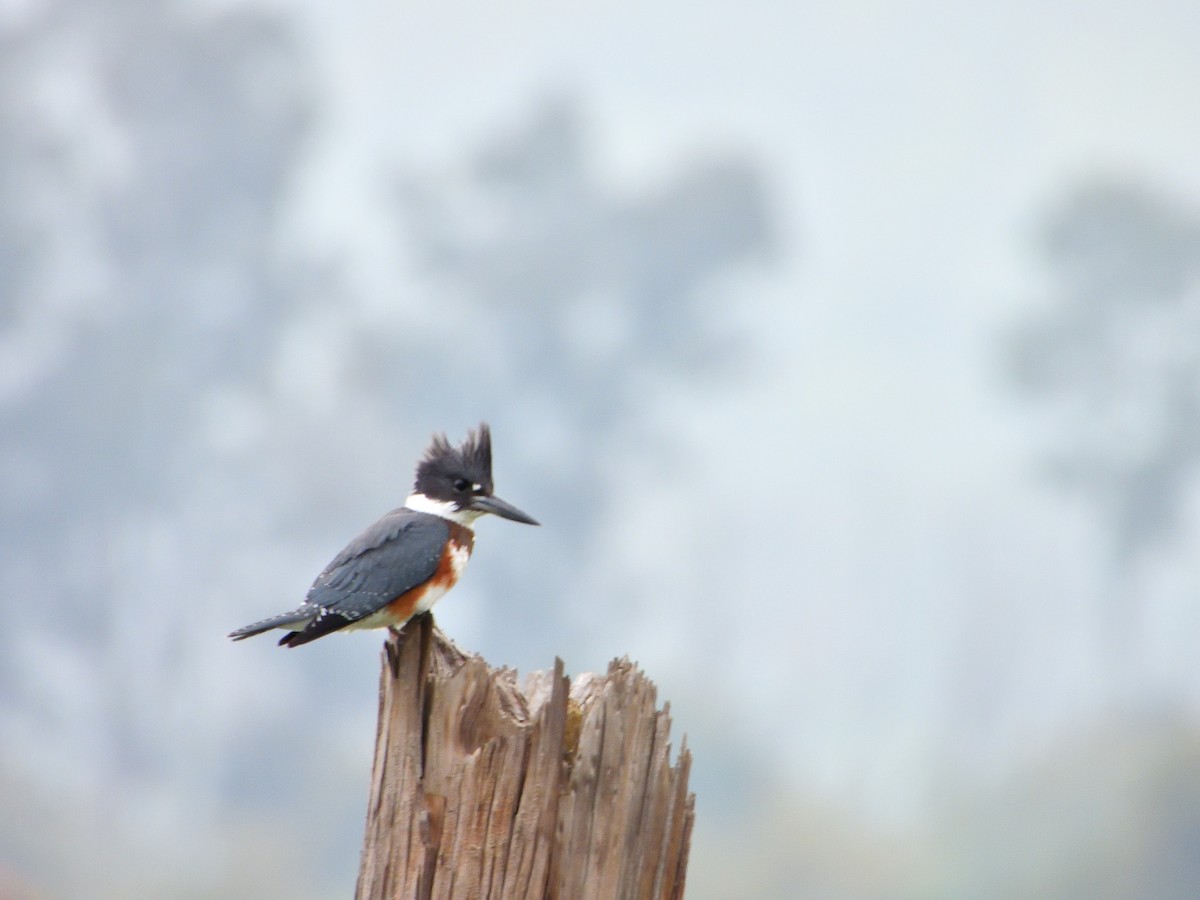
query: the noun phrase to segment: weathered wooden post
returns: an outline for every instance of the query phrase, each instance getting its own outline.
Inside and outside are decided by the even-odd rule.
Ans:
[[[569,685],[559,659],[552,673],[533,673],[520,690],[513,670],[492,670],[480,657],[463,655],[425,616],[410,622],[402,636],[390,635],[384,649],[376,749],[357,894],[359,900],[430,898],[598,898],[681,898],[695,807],[687,786],[691,758],[684,742],[674,767],[669,760],[669,708],[656,709],[656,688],[627,660],[613,661],[606,675],[582,675]]]

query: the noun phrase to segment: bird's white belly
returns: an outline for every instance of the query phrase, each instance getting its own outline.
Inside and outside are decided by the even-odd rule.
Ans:
[[[471,548],[466,545],[453,545],[449,552],[450,558],[451,578],[446,581],[435,581],[430,583],[414,607],[413,615],[419,615],[427,612],[454,586],[465,569],[471,554]]]

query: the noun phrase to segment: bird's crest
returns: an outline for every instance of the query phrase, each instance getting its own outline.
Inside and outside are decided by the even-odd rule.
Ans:
[[[492,480],[492,455],[490,429],[487,423],[481,423],[477,430],[469,431],[467,439],[457,447],[452,446],[444,433],[434,435],[431,442],[417,468],[415,484],[417,490],[421,490],[423,484],[435,479],[463,477],[482,485],[490,492]]]

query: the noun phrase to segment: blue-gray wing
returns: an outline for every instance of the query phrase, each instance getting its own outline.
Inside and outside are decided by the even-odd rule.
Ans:
[[[402,508],[388,513],[352,541],[326,568],[317,578],[307,594],[306,603],[344,620],[345,625],[369,615],[412,588],[422,584],[434,575],[450,533],[448,523],[440,517]]]

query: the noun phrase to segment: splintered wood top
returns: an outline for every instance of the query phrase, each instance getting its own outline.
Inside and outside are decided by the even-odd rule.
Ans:
[[[478,656],[464,654],[424,616],[410,623],[403,636],[390,635],[384,649],[376,750],[357,898],[431,898],[596,898],[682,898],[695,801],[687,786],[691,757],[684,740],[674,766],[670,761],[670,705],[657,709],[655,686],[627,659],[613,661],[605,675],[583,674],[569,684],[558,659],[552,672],[532,673],[521,688],[512,669],[492,669]]]

